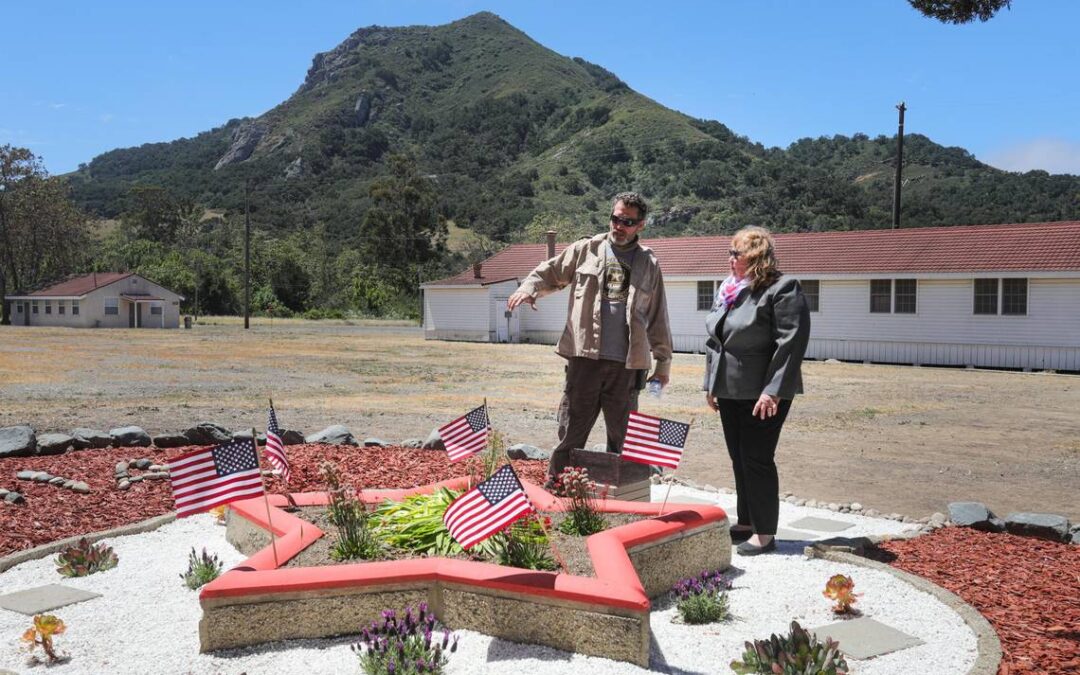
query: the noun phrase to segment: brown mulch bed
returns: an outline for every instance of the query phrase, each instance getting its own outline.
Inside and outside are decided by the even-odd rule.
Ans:
[[[0,556],[61,539],[135,522],[172,511],[174,506],[168,482],[159,480],[134,483],[128,491],[118,491],[113,477],[116,463],[145,457],[159,463],[193,448],[162,450],[151,448],[112,448],[71,452],[64,455],[0,459],[0,487],[25,494],[26,504],[13,505],[0,500]],[[319,465],[324,461],[333,461],[337,466],[343,484],[364,488],[409,488],[468,474],[469,462],[449,463],[444,452],[391,447],[365,448],[311,444],[286,447],[293,475],[288,490],[297,492],[325,490],[325,484],[320,480]],[[16,473],[22,470],[35,470],[84,481],[92,491],[84,495],[50,485],[15,479]],[[515,460],[511,462],[521,478],[542,484],[545,478],[546,461]],[[285,492],[285,486],[276,478],[266,478],[266,486],[271,493]],[[144,472],[130,469],[131,476]]]
[[[998,675],[1021,673],[1080,673],[1080,546],[1051,542],[1004,533],[992,534],[965,528],[948,527],[910,540],[884,542],[870,556],[927,579],[949,590],[977,609],[993,626],[1001,641],[1004,656]]]

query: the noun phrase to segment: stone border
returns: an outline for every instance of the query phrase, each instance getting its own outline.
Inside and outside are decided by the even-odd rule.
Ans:
[[[966,675],[997,675],[1003,655],[999,638],[989,621],[973,607],[958,596],[926,579],[893,567],[889,565],[860,556],[850,552],[851,547],[836,547],[818,544],[805,547],[804,552],[808,557],[850,564],[885,572],[933,596],[955,611],[975,634],[977,639],[977,659]]]
[[[58,552],[62,549],[76,544],[79,540],[85,538],[92,542],[107,538],[139,534],[155,530],[174,521],[176,517],[175,511],[144,520],[100,531],[58,540],[29,549],[9,554],[0,558],[0,573],[25,562],[46,557]]]

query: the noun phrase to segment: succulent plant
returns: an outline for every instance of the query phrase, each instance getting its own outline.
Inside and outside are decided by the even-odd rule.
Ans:
[[[26,649],[32,653],[39,646],[45,653],[47,663],[52,664],[66,659],[66,656],[57,654],[53,642],[53,637],[63,633],[66,629],[64,622],[54,615],[39,615],[33,616],[33,626],[24,633],[21,639],[26,645]],[[36,656],[31,655],[31,659],[36,661]]]
[[[79,540],[75,545],[63,549],[56,559],[58,571],[61,575],[68,577],[77,577],[84,576],[115,567],[118,563],[118,559],[112,548],[102,543],[93,544],[85,537]]]
[[[407,608],[401,617],[393,610],[383,610],[381,623],[373,621],[369,627],[361,631],[360,641],[351,647],[360,659],[361,668],[369,675],[401,675],[419,673],[441,673],[448,660],[447,655],[456,651],[458,639],[451,631],[440,627],[425,603],[420,603],[414,616],[412,608]]]
[[[197,555],[193,546],[189,555],[189,566],[186,572],[179,575],[184,581],[188,588],[194,590],[217,578],[223,568],[223,563],[219,561],[216,555],[209,554],[204,546],[201,556]]]
[[[763,674],[788,675],[848,675],[848,666],[837,642],[829,639],[823,643],[800,626],[797,621],[792,621],[790,632],[785,636],[771,635],[769,639],[745,643],[745,651],[741,661],[732,661],[730,665],[732,670],[740,675]]]
[[[836,603],[833,608],[833,612],[839,614],[844,614],[852,611],[852,606],[857,600],[857,594],[854,593],[854,584],[851,578],[842,574],[836,574],[829,579],[823,592],[824,597],[828,598]]]

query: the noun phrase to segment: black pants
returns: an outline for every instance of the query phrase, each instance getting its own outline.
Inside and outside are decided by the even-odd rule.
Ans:
[[[779,436],[791,404],[791,400],[780,400],[776,415],[763,420],[751,414],[756,400],[717,399],[725,440],[733,466],[737,495],[737,516],[739,525],[751,526],[755,534],[776,535],[779,507],[779,490],[777,469],[774,459]]]
[[[607,452],[620,453],[626,433],[629,413],[637,409],[638,399],[637,376],[639,371],[626,368],[622,362],[575,357],[568,360],[565,386],[558,413],[560,443],[553,450],[548,469],[548,475],[553,478],[568,465],[570,450],[584,448],[590,433],[601,411],[603,412],[607,434]]]

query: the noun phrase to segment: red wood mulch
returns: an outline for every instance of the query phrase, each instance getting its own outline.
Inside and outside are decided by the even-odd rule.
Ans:
[[[897,568],[924,577],[956,594],[979,611],[992,624],[1000,639],[1004,655],[998,675],[1021,673],[1080,674],[1080,546],[1051,542],[1003,533],[991,534],[965,528],[949,527],[915,539],[882,543],[873,557],[884,560]]]
[[[122,448],[78,451],[55,456],[0,459],[0,487],[24,493],[27,503],[15,506],[0,500],[0,556],[75,535],[107,529],[169,512],[175,508],[168,482],[159,480],[134,483],[127,492],[118,490],[113,477],[116,463],[145,457],[159,463],[193,448],[162,450],[147,448]],[[468,474],[468,462],[449,464],[444,452],[398,448],[364,448],[318,445],[287,446],[292,473],[289,489],[294,492],[325,490],[319,475],[319,464],[328,460],[336,464],[344,484],[362,488],[409,488]],[[84,495],[50,485],[15,479],[19,470],[46,471],[54,475],[86,481],[92,492]],[[545,478],[546,461],[513,460],[513,465],[521,478],[542,484]],[[276,478],[266,478],[269,492],[284,492],[284,485]],[[144,472],[130,469],[131,476]]]

